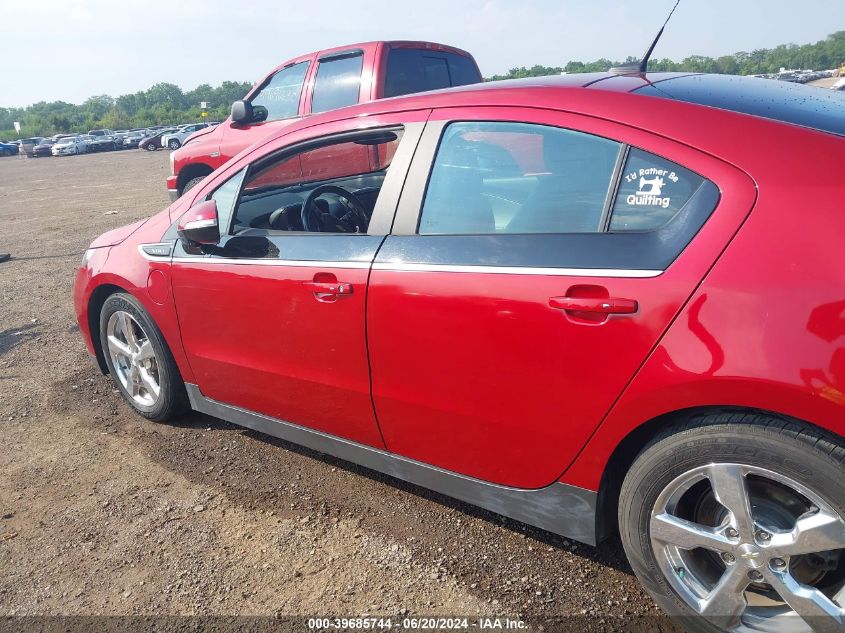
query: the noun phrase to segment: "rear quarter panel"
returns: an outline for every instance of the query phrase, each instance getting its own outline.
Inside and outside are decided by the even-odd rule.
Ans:
[[[758,199],[753,211],[574,463],[563,476],[562,482],[597,490],[606,464],[613,450],[631,430],[659,416],[694,407],[720,406],[753,408],[798,418],[845,437],[845,260],[842,256],[842,237],[845,233],[845,192],[839,168],[845,148],[844,138],[747,116],[742,137],[723,140],[723,155],[751,175],[758,187]]]

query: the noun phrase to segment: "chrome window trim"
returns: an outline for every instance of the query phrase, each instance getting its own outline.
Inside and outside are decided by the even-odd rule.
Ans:
[[[379,262],[373,265],[373,270],[400,272],[443,272],[489,274],[534,275],[547,275],[593,277],[648,278],[660,276],[665,271],[657,270],[619,269],[603,269],[535,267],[436,264]]]
[[[437,272],[489,274],[532,275],[631,278],[654,278],[664,273],[660,270],[615,269],[546,268],[510,266],[459,265],[391,262],[372,263],[373,270],[392,272]],[[330,261],[322,260],[247,259],[241,258],[197,257],[173,257],[173,263],[203,264],[252,265],[305,267],[355,269],[366,269],[371,267],[369,262]]]
[[[367,269],[371,266],[370,262],[307,260],[264,259],[260,258],[251,259],[245,258],[202,257],[173,257],[173,264],[201,264],[248,265],[280,266],[303,267],[333,268],[354,269]]]

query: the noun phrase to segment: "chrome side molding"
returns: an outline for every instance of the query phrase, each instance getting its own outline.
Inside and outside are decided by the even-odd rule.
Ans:
[[[368,468],[522,522],[591,545],[597,545],[596,518],[597,493],[558,482],[541,489],[520,489],[497,485],[438,468],[378,449],[216,401],[204,396],[196,385],[186,384],[187,394],[194,410]]]

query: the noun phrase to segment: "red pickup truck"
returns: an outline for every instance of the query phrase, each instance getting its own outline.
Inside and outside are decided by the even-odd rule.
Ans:
[[[200,131],[188,138],[181,148],[171,154],[171,174],[166,183],[172,201],[248,146],[307,115],[377,99],[480,82],[482,78],[474,58],[467,52],[453,47],[427,42],[393,41],[378,41],[344,46],[311,53],[286,61],[254,86],[244,99],[232,104],[231,116],[220,125]]]

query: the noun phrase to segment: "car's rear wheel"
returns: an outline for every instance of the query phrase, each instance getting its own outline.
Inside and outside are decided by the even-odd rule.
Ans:
[[[118,389],[125,399],[138,413],[152,420],[165,421],[180,413],[185,407],[185,388],[174,360],[158,328],[137,300],[125,293],[117,293],[108,297],[102,308],[100,318],[100,341],[109,371]]]
[[[839,440],[803,424],[756,414],[723,414],[703,418],[662,434],[641,452],[627,474],[620,496],[619,525],[623,544],[635,573],[658,604],[691,631],[711,633],[717,631],[795,633],[809,631],[843,631],[845,627],[845,487],[840,483],[845,475],[845,449]]]
[[[181,145],[180,141],[177,139],[170,139],[168,142],[168,147],[173,150],[179,149]]]

